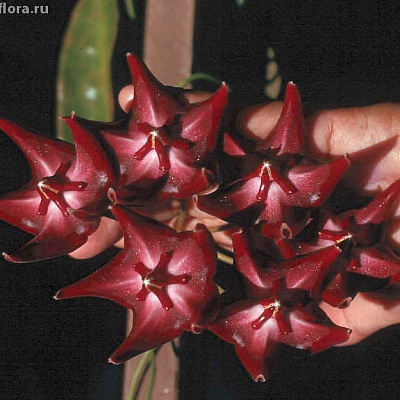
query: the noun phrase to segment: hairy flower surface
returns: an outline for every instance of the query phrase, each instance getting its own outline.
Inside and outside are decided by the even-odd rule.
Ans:
[[[199,197],[197,203],[200,209],[227,221],[246,226],[252,222],[262,223],[262,231],[266,236],[278,239],[295,236],[308,222],[308,209],[319,207],[327,198],[349,166],[349,160],[345,157],[340,157],[331,161],[323,163],[313,159],[305,142],[305,133],[300,98],[296,87],[293,83],[289,83],[286,90],[284,105],[279,119],[275,127],[267,138],[258,142],[255,149],[246,149],[231,137],[227,135],[225,141],[225,149],[231,156],[249,161],[243,168],[242,176],[213,193],[209,195]]]
[[[317,305],[318,294],[328,267],[340,255],[340,250],[335,246],[331,246],[305,256],[280,263],[273,262],[255,253],[243,234],[237,233],[233,235],[237,267],[245,277],[247,288],[247,298],[230,304],[223,308],[216,322],[209,327],[210,330],[226,341],[234,344],[239,357],[255,381],[265,381],[270,363],[274,346],[280,343],[303,349],[309,349],[313,352],[320,351],[347,340],[349,335],[349,329],[334,325]]]
[[[118,197],[142,200],[152,196],[157,200],[186,199],[195,194],[205,191],[215,184],[215,178],[210,168],[210,156],[215,147],[222,114],[227,102],[228,89],[225,84],[210,98],[199,104],[191,105],[180,96],[158,82],[145,65],[132,54],[127,55],[133,83],[134,95],[129,119],[121,123],[96,123],[88,121],[85,123],[100,130],[106,141],[110,145],[118,160],[120,172]]]
[[[69,253],[85,243],[88,236],[95,231],[99,224],[100,218],[108,203],[107,192],[114,182],[114,176],[103,149],[90,132],[81,126],[73,116],[65,119],[72,132],[76,147],[68,143],[36,135],[4,119],[0,119],[0,127],[22,150],[30,163],[32,177],[29,183],[18,190],[0,197],[0,218],[9,223],[36,236],[20,249],[10,254],[2,253],[7,260],[15,262],[29,262]]]
[[[90,276],[59,291],[55,298],[60,299],[82,296],[95,296],[112,300],[133,311],[133,327],[128,337],[109,359],[114,363],[120,363],[138,354],[167,342],[177,337],[185,330],[196,330],[215,314],[217,309],[211,307],[211,315],[208,314],[211,304],[215,306],[217,288],[212,279],[216,269],[216,256],[211,236],[204,226],[199,225],[194,231],[177,233],[172,229],[159,224],[152,220],[129,211],[121,206],[115,205],[112,210],[124,230],[125,248],[111,262]]]

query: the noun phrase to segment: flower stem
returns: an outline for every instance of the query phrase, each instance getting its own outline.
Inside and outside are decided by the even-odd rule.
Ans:
[[[233,258],[228,256],[223,253],[219,252],[217,252],[217,254],[218,260],[222,262],[227,264],[232,265],[234,264],[234,260]]]
[[[176,230],[177,232],[181,232],[183,229],[188,214],[187,211],[187,205],[185,201],[186,200],[181,200],[181,205],[179,211],[178,220],[176,226]]]
[[[148,367],[154,358],[154,365],[155,363],[155,348],[144,353],[134,373],[132,378],[129,392],[128,399],[133,400],[137,399],[142,382],[145,375]],[[154,381],[153,384],[154,387]]]
[[[156,372],[156,367],[155,350],[151,350],[150,369],[150,376],[149,385],[147,393],[146,400],[151,400],[155,382]]]
[[[221,81],[218,79],[208,74],[204,73],[195,73],[178,83],[178,85],[176,86],[183,88],[195,81],[202,80],[217,84],[218,86],[221,85]]]

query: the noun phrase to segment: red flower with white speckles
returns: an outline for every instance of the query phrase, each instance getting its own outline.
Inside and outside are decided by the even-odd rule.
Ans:
[[[36,135],[4,119],[0,120],[0,128],[14,140],[27,157],[31,167],[32,175],[31,181],[18,190],[7,194],[0,198],[0,218],[36,236],[20,249],[10,254],[3,254],[7,260],[15,262],[29,262],[69,253],[85,243],[88,236],[96,230],[108,203],[107,192],[114,182],[114,175],[103,149],[90,132],[82,127],[73,116],[66,119],[75,140],[75,146],[64,142]]]
[[[333,324],[317,305],[318,297],[328,266],[340,255],[340,250],[334,245],[302,257],[278,263],[261,256],[250,245],[242,234],[233,234],[237,268],[244,275],[247,287],[247,299],[228,305],[223,308],[216,322],[209,327],[210,330],[226,341],[234,344],[239,357],[255,381],[265,381],[267,375],[273,348],[277,343],[281,343],[303,349],[309,349],[313,352],[320,351],[347,340],[349,336],[349,330]]]
[[[134,317],[134,324],[131,332],[125,341],[110,358],[111,362],[120,363],[138,354],[167,342],[177,337],[185,330],[197,330],[205,323],[215,316],[217,309],[214,304],[218,290],[212,279],[216,269],[216,256],[211,236],[204,226],[200,226],[192,232],[177,233],[173,230],[156,222],[128,211],[120,206],[113,206],[113,212],[121,224],[124,231],[125,249],[108,264],[90,276],[59,291],[55,297],[61,299],[82,296],[94,296],[110,299],[133,311]]]
[[[158,82],[144,64],[131,54],[128,54],[128,61],[131,73],[135,95],[131,106],[131,115],[127,121],[118,123],[98,123],[91,121],[82,121],[88,126],[100,130],[118,160],[120,172],[117,195],[122,200],[140,203],[153,196],[153,200],[186,199],[193,195],[207,190],[215,184],[214,174],[210,167],[210,155],[215,147],[222,114],[227,102],[228,89],[224,84],[210,99],[192,106],[181,97]]]
[[[248,165],[244,166],[242,176],[234,181],[224,186],[219,190],[207,196],[200,196],[197,203],[200,209],[227,221],[240,224],[262,223],[261,230],[266,236],[278,239],[285,237],[293,237],[309,222],[307,209],[319,207],[324,202],[349,166],[349,160],[344,156],[325,163],[314,161],[305,143],[304,136],[304,124],[299,93],[295,85],[289,82],[286,92],[284,105],[279,119],[275,127],[268,137],[257,144],[256,149],[246,149],[227,134],[225,141],[225,151],[236,158],[248,159]],[[298,208],[304,209],[299,213]]]
[[[357,292],[356,288],[351,288],[348,282],[349,274],[356,274],[371,278],[385,280],[387,284],[393,284],[400,281],[400,259],[385,242],[385,225],[390,216],[390,212],[400,193],[400,180],[395,182],[377,196],[364,208],[348,211],[336,216],[330,216],[326,218],[319,232],[317,245],[312,248],[330,245],[334,242],[343,249],[337,268],[337,274],[324,292],[323,300],[335,307],[344,307],[349,305],[351,300]],[[303,249],[308,249],[306,244]]]

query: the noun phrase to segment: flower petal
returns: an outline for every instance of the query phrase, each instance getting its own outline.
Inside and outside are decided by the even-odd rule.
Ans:
[[[288,176],[289,180],[293,183],[298,190],[285,198],[285,204],[297,207],[319,207],[328,197],[350,165],[349,161],[347,157],[340,157],[321,165],[298,165],[289,170]]]
[[[179,114],[183,112],[183,106],[171,96],[167,92],[160,82],[158,82],[148,69],[137,57],[128,52],[127,58],[132,78],[134,89],[134,96],[132,104],[132,111],[136,120],[141,123],[146,123],[156,128],[161,127],[170,122]]]
[[[357,260],[358,260],[357,265],[349,266],[347,271],[354,273],[360,274],[371,277],[381,279],[388,279],[391,284],[395,283],[400,281],[400,258],[394,254],[387,248],[383,251],[371,247],[369,248],[360,248],[354,249],[354,254]]]
[[[354,216],[358,224],[365,224],[370,223],[375,224],[379,224],[387,220],[389,214],[395,202],[398,198],[400,193],[400,180],[397,180],[392,184],[385,190],[377,195],[367,206],[361,209],[354,212]]]
[[[75,153],[74,146],[66,142],[37,135],[25,129],[10,121],[4,119],[0,119],[0,129],[10,137],[19,147],[23,151],[29,162],[31,167],[33,180],[39,180],[44,177],[53,175],[62,164],[68,164],[73,160]]]
[[[227,104],[228,88],[224,83],[219,90],[211,97],[203,102],[196,105],[190,110],[183,114],[181,118],[182,132],[181,134],[183,138],[188,140],[194,144],[187,152],[191,157],[193,161],[197,161],[206,154],[211,153],[214,149],[216,144],[217,136],[223,112]]]
[[[308,151],[304,141],[305,127],[303,116],[300,96],[296,86],[293,82],[289,82],[286,88],[284,103],[280,116],[274,128],[265,140],[258,144],[258,149],[261,150],[273,149],[278,150],[278,155],[291,154],[295,154],[308,155]]]

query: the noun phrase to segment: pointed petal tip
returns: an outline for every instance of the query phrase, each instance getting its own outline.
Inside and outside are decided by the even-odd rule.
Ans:
[[[292,93],[299,93],[299,90],[297,84],[292,81],[288,82],[288,83],[286,87],[286,91],[288,91]]]
[[[2,255],[5,260],[9,262],[21,264],[24,263],[28,263],[38,261],[41,259],[26,259],[22,257],[19,257],[13,254],[9,254],[5,252],[2,252]]]
[[[131,70],[131,73],[135,70],[137,66],[143,66],[145,65],[135,54],[128,52],[126,56],[127,56],[127,58],[128,64]]]
[[[108,193],[107,191],[108,199],[109,199],[111,203],[110,208],[111,210],[116,204],[117,206],[117,195],[114,189],[115,188],[109,188]]]
[[[286,87],[284,99],[284,106],[288,107],[290,103],[291,104],[294,104],[301,109],[301,99],[299,91],[297,86],[294,82],[290,81],[287,85]]]
[[[228,101],[229,88],[228,87],[225,83],[222,83],[222,84],[214,94],[211,98],[212,99],[215,101],[218,101],[221,105],[224,109]]]
[[[121,363],[119,362],[112,358],[114,357],[112,356],[108,358],[108,363],[115,365],[119,365]]]
[[[223,81],[219,89],[218,90],[218,91],[222,91],[228,93],[229,91],[229,87],[225,81]]]
[[[60,289],[53,297],[54,300],[60,300],[65,298],[64,294],[63,289]]]
[[[2,257],[7,261],[11,262],[15,262],[13,258],[8,254],[6,252],[2,252]]]
[[[266,380],[265,376],[262,374],[258,374],[260,375],[257,375],[254,379],[255,382],[259,382],[264,383]]]

